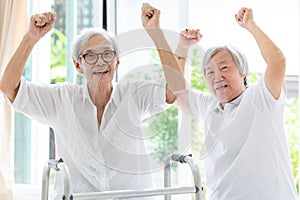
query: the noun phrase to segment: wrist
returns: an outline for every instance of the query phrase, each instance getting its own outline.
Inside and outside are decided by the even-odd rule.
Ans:
[[[23,41],[30,45],[32,45],[32,46],[36,44],[39,40],[39,39],[32,37],[30,34],[26,33],[23,37]]]
[[[187,57],[188,56],[184,57],[176,54],[176,56],[179,62],[181,60],[186,61]]]
[[[179,47],[178,46],[175,52],[176,57],[180,60],[181,59],[185,60],[187,58],[188,54],[189,48]]]
[[[253,29],[258,26],[256,24],[254,21],[249,21],[251,22],[248,22],[246,26],[245,26],[247,30],[251,31]]]
[[[153,38],[163,35],[163,32],[159,26],[157,27],[153,27],[145,28],[145,29],[149,35],[149,36]]]

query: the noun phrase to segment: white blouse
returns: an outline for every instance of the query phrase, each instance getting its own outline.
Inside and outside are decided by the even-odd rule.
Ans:
[[[102,119],[101,126],[98,128],[97,115],[97,110],[95,106],[92,102],[86,84],[80,85],[68,83],[50,85],[31,83],[22,78],[20,88],[16,98],[12,105],[16,110],[23,113],[31,118],[48,125],[54,129],[56,141],[56,152],[57,158],[62,158],[67,165],[71,175],[73,193],[104,191],[105,190],[143,189],[153,187],[149,160],[144,144],[145,139],[142,133],[141,122],[144,118],[165,110],[167,108],[166,99],[166,84],[164,80],[160,80],[155,82],[145,81],[123,81],[115,85],[110,99],[105,108]],[[55,183],[55,196],[62,193],[62,180],[60,176],[56,176]]]

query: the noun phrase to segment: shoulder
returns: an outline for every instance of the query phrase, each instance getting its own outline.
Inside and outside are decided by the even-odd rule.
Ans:
[[[115,85],[116,88],[121,91],[128,91],[126,92],[137,90],[150,88],[148,87],[156,87],[154,86],[160,87],[164,87],[165,89],[166,84],[164,79],[152,80],[143,80],[129,79],[125,79],[127,80],[122,80]]]
[[[188,94],[190,101],[194,101],[203,104],[201,105],[205,104],[207,106],[211,104],[218,104],[218,102],[217,98],[212,95],[211,93],[199,91],[200,90],[191,89]]]
[[[273,97],[271,93],[267,87],[265,81],[264,74],[263,74],[259,77],[258,81],[252,84],[247,88],[246,93],[247,94],[248,94],[250,98],[258,99],[261,98],[270,103],[276,103],[280,102],[285,101],[286,97],[286,84],[284,83],[281,93],[280,98],[277,100]]]

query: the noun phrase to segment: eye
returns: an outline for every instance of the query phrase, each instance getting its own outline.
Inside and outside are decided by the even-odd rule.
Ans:
[[[102,57],[104,60],[109,62],[113,60],[115,57],[115,52],[110,50],[107,50],[103,52]]]
[[[107,50],[103,52],[104,57],[105,56],[108,56],[113,55],[113,51]]]
[[[206,76],[212,75],[214,72],[215,71],[207,71],[206,74]]]
[[[221,70],[225,70],[228,69],[228,66],[223,66],[222,65]]]
[[[95,58],[93,57],[98,56],[94,53],[88,53],[84,56],[87,58]]]

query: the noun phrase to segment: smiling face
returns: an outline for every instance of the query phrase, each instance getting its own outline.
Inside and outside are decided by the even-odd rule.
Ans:
[[[227,103],[233,100],[239,96],[245,89],[244,81],[245,75],[240,73],[233,58],[229,52],[225,50],[221,50],[214,55],[211,59],[208,64],[205,68],[205,78],[210,89],[212,93],[216,96],[223,106]]]
[[[80,50],[81,54],[80,59],[80,63],[73,61],[78,72],[83,74],[85,77],[88,85],[90,89],[94,90],[97,86],[100,80],[102,84],[111,84],[114,76],[114,70],[119,66],[119,60],[116,58],[109,62],[105,62],[102,58],[100,54],[107,50],[115,51],[112,41],[108,38],[102,35],[97,34],[90,37],[88,41],[81,46]],[[98,60],[95,64],[90,64],[85,61],[89,59],[87,53],[91,53],[90,52],[98,54]],[[86,59],[84,59],[84,55],[87,55]]]

